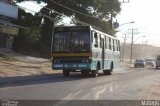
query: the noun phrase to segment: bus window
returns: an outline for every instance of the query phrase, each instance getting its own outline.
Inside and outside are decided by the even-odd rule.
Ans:
[[[89,50],[90,46],[89,48],[90,42],[89,34],[90,33],[86,32],[81,31],[83,32],[79,31],[80,32],[76,31],[74,32],[72,32],[71,45],[71,50],[75,52],[79,52],[80,51],[84,52],[89,51]]]
[[[102,48],[102,39],[100,34],[99,33],[100,44],[100,48]]]
[[[95,41],[94,47],[98,48],[98,38],[97,33],[94,33],[94,37]]]
[[[116,40],[117,51],[119,51],[119,47],[118,40]]]
[[[68,36],[72,35],[71,34],[70,32],[62,32],[60,33],[55,33],[54,42],[55,43],[54,46],[54,52],[61,52],[66,51],[64,52],[70,51],[70,42],[67,42],[71,40],[70,39]]]
[[[93,39],[94,33],[95,32],[91,31],[91,37],[90,35],[91,39],[92,44],[93,43]]]
[[[120,41],[118,39],[118,44],[119,50],[120,52]]]
[[[112,50],[111,43],[111,38],[109,38],[109,50]]]
[[[115,51],[115,43],[113,38],[112,45],[113,47],[113,51]]]
[[[105,49],[107,49],[107,37],[105,35]]]
[[[117,39],[116,42],[116,51],[120,51],[119,41]]]
[[[106,41],[107,45],[107,49],[109,50],[109,37],[107,37],[106,39],[107,43]]]

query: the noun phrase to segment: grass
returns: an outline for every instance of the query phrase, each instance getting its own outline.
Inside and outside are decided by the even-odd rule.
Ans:
[[[6,61],[17,61],[15,58],[9,55],[4,54],[0,54],[0,59]]]

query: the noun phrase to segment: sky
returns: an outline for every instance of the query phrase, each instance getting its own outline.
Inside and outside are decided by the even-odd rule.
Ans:
[[[121,25],[118,30],[120,31],[117,33],[117,37],[123,42],[125,32],[127,35],[127,40],[126,40],[129,44],[131,41],[131,29],[136,29],[137,34],[134,34],[134,43],[144,44],[145,43],[156,46],[160,46],[160,26],[160,0],[130,0],[130,2],[128,3],[122,3],[121,8],[122,9],[120,13],[116,18],[119,24]],[[21,6],[31,9],[38,12],[41,7],[30,2],[20,3]],[[133,21],[136,23],[132,24],[128,24],[122,25],[122,24],[130,22],[131,22]],[[42,3],[41,5],[43,6],[47,4]]]
[[[117,21],[121,24],[133,21],[136,23],[134,24],[126,24],[119,27],[119,33],[117,33],[118,38],[122,40],[120,41],[123,41],[124,35],[122,35],[128,32],[131,32],[131,30],[128,31],[128,29],[137,29],[137,32],[139,32],[139,34],[134,34],[134,40],[136,40],[135,43],[138,43],[143,44],[145,41],[148,45],[149,44],[156,46],[160,46],[160,26],[159,28],[160,20],[160,0],[130,0],[130,2],[128,3],[123,3],[121,6],[122,9],[120,14],[116,17]],[[131,42],[131,34],[127,34],[127,41],[128,43]],[[142,37],[145,36],[147,37]]]
[[[36,2],[26,1],[27,2],[18,3],[18,5],[22,6],[20,7],[25,7],[26,8],[25,11],[28,12],[32,13],[33,15],[36,11],[37,13],[42,7],[43,6],[47,5],[44,3],[43,2],[38,5],[37,4]],[[29,11],[32,10],[34,11]],[[27,11],[27,9],[28,9],[28,10]]]

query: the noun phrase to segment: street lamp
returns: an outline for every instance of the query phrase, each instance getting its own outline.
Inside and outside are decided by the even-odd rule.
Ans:
[[[125,23],[124,23],[118,26],[120,27],[124,25],[129,24],[136,23],[133,21]]]
[[[136,22],[133,21],[130,22],[124,23],[120,25],[119,24],[117,21],[117,19],[115,23],[114,21],[114,28],[118,28],[122,26],[128,24],[132,24]]]

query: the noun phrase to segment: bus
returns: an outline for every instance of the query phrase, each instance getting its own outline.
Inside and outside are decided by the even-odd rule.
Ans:
[[[54,28],[54,32],[52,38],[52,69],[55,70],[63,70],[63,74],[65,77],[69,77],[71,72],[75,72],[80,71],[83,77],[90,74],[94,76],[92,77],[97,77],[99,71],[102,71],[104,75],[111,75],[114,68],[118,67],[119,66],[120,58],[120,41],[115,37],[111,36],[93,28],[92,26],[69,26],[65,27],[56,27]]]

